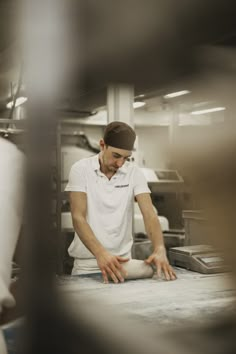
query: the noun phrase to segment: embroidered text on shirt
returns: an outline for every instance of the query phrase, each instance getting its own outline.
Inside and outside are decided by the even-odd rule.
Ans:
[[[128,184],[124,185],[118,185],[114,187],[116,188],[121,188],[128,187],[130,185]]]

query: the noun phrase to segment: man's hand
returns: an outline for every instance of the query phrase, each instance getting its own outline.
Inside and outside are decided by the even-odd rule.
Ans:
[[[166,255],[166,251],[164,246],[163,246],[158,249],[158,250],[153,252],[145,261],[148,265],[152,264],[156,266],[158,278],[159,277],[160,279],[163,271],[166,280],[174,280],[177,278],[175,273],[169,263]]]
[[[109,283],[109,278],[110,278],[116,283],[120,282],[124,282],[124,276],[126,276],[127,275],[121,264],[121,263],[129,261],[129,258],[121,258],[123,257],[113,255],[106,251],[104,251],[101,253],[96,257],[98,266],[101,270],[104,281],[104,283]]]

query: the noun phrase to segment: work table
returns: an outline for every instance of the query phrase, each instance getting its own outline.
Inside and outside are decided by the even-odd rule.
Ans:
[[[81,299],[86,299],[94,301],[101,301],[108,309],[112,308],[129,317],[145,322],[173,326],[180,323],[187,324],[190,320],[200,324],[209,321],[213,321],[217,315],[225,315],[228,313],[232,315],[232,311],[235,311],[236,287],[232,284],[230,274],[228,273],[223,273],[208,275],[198,273],[179,268],[175,268],[178,279],[174,281],[169,281],[153,279],[144,279],[129,281],[117,284],[111,283],[104,285],[100,276],[84,278],[73,276],[63,276],[58,279],[58,285],[61,292],[70,298],[70,302],[76,303]]]

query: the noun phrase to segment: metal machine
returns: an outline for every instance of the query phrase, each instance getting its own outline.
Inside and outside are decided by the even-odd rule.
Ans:
[[[151,195],[154,202],[156,196],[164,196],[166,202],[170,195],[176,198],[176,194],[184,189],[184,180],[176,170],[166,170],[146,168],[142,167],[142,171],[147,180],[150,189],[152,193]],[[170,206],[167,201],[166,208],[169,212],[169,214],[165,215],[161,207],[161,203],[157,202],[154,208],[161,216],[158,215],[162,230],[165,244],[168,253],[169,247],[183,246],[185,237],[182,227],[177,229],[170,229],[169,215],[173,215],[176,211],[181,215],[181,210],[175,205]],[[133,247],[133,257],[139,259],[146,259],[152,251],[152,246],[146,235],[142,216],[137,205],[135,205],[134,224],[135,241]]]
[[[184,185],[184,181],[182,177],[180,175],[177,170],[160,169],[142,168],[142,171],[146,178],[148,182],[150,188],[152,192],[162,192],[160,191],[169,192],[176,192],[182,190],[183,190]]]
[[[165,169],[161,169],[141,168],[148,182],[149,187],[151,191],[151,195],[153,203],[157,209],[160,215],[164,215],[169,221],[170,229],[182,229],[183,227],[182,211],[185,209],[189,209],[192,207],[190,194],[187,188],[183,178],[177,170]]]
[[[146,231],[145,232],[145,227],[142,214],[139,207],[137,202],[135,202],[134,205],[134,234],[136,235],[141,234],[145,235]],[[158,214],[158,216],[162,231],[165,232],[169,230],[169,224],[168,219],[163,216],[159,216]],[[157,215],[157,209],[153,206],[155,212]]]

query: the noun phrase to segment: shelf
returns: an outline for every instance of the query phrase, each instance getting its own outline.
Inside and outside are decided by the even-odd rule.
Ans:
[[[26,122],[28,120],[24,119],[14,119],[4,118],[0,118],[0,123],[4,124],[11,123],[13,124],[18,123],[22,123],[22,124]]]
[[[80,118],[76,119],[72,118],[74,119],[66,119],[60,120],[60,122],[62,125],[65,124],[75,124],[85,126],[98,126],[105,127],[107,124],[107,122],[99,121],[91,121],[91,122],[79,119]]]

